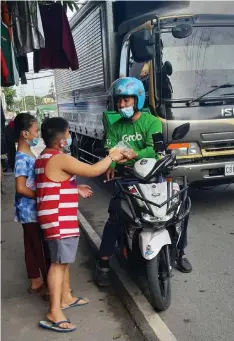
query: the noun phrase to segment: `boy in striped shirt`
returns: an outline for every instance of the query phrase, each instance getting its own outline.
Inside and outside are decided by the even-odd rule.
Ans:
[[[124,161],[124,157],[120,150],[116,149],[105,158],[92,166],[81,162],[63,152],[65,147],[70,146],[72,141],[69,131],[68,122],[61,117],[49,118],[42,124],[41,133],[46,146],[45,150],[41,153],[35,164],[37,195],[37,213],[39,222],[49,249],[50,254],[51,264],[48,275],[48,284],[50,295],[50,309],[47,315],[47,321],[40,321],[40,326],[49,329],[60,332],[66,332],[73,331],[77,328],[65,317],[62,310],[68,308],[87,304],[90,301],[86,298],[71,296],[69,273],[69,264],[75,261],[79,238],[80,235],[77,216],[78,210],[78,195],[88,199],[93,193],[90,187],[85,185],[78,186],[75,179],[76,176],[89,177],[95,177],[104,173],[110,166],[112,162]]]

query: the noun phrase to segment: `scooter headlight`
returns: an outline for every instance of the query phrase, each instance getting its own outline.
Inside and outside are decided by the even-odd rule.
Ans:
[[[147,213],[142,213],[142,219],[146,222],[150,223],[154,223],[159,222],[159,218],[153,216]]]
[[[165,217],[161,218],[159,217],[155,217],[147,213],[142,213],[141,216],[142,216],[142,220],[146,223],[151,224],[155,227],[157,228],[161,228],[166,223],[164,222],[168,221],[171,217],[172,219],[173,213],[168,214],[166,218],[168,219],[165,219]]]

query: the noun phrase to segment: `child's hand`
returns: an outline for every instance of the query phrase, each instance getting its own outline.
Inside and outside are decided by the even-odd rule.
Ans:
[[[93,191],[92,191],[90,186],[86,185],[80,185],[78,186],[79,194],[80,196],[85,199],[88,198],[89,198],[93,195]]]
[[[137,154],[134,150],[130,149],[126,150],[125,149],[122,153],[124,158],[125,159],[129,160],[136,159],[138,155]]]
[[[123,153],[122,155],[123,149],[117,148],[115,149],[111,152],[110,151],[109,155],[112,159],[114,162],[118,162],[122,160],[123,160]]]

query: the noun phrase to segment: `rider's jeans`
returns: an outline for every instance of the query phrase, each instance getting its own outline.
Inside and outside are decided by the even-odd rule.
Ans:
[[[114,252],[116,242],[120,234],[121,230],[121,199],[118,197],[113,197],[110,202],[109,207],[108,214],[109,212],[109,217],[105,225],[103,233],[102,240],[100,248],[100,257],[111,257]],[[180,240],[178,244],[179,253],[182,255],[184,254],[184,250],[187,245],[187,230],[189,215],[185,220]]]
[[[118,197],[112,197],[112,198],[109,205],[109,211],[108,209],[109,216],[104,228],[101,245],[100,248],[100,257],[105,257],[103,256],[109,257],[113,255],[116,242],[120,234],[121,230],[120,215],[121,217],[121,199]]]

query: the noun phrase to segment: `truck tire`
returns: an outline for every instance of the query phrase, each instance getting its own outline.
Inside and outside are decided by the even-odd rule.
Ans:
[[[146,261],[146,271],[151,300],[152,305],[156,311],[163,311],[167,309],[170,305],[171,301],[171,282],[167,272],[166,255],[166,251],[164,247],[160,251],[158,255],[154,258],[152,260]]]

